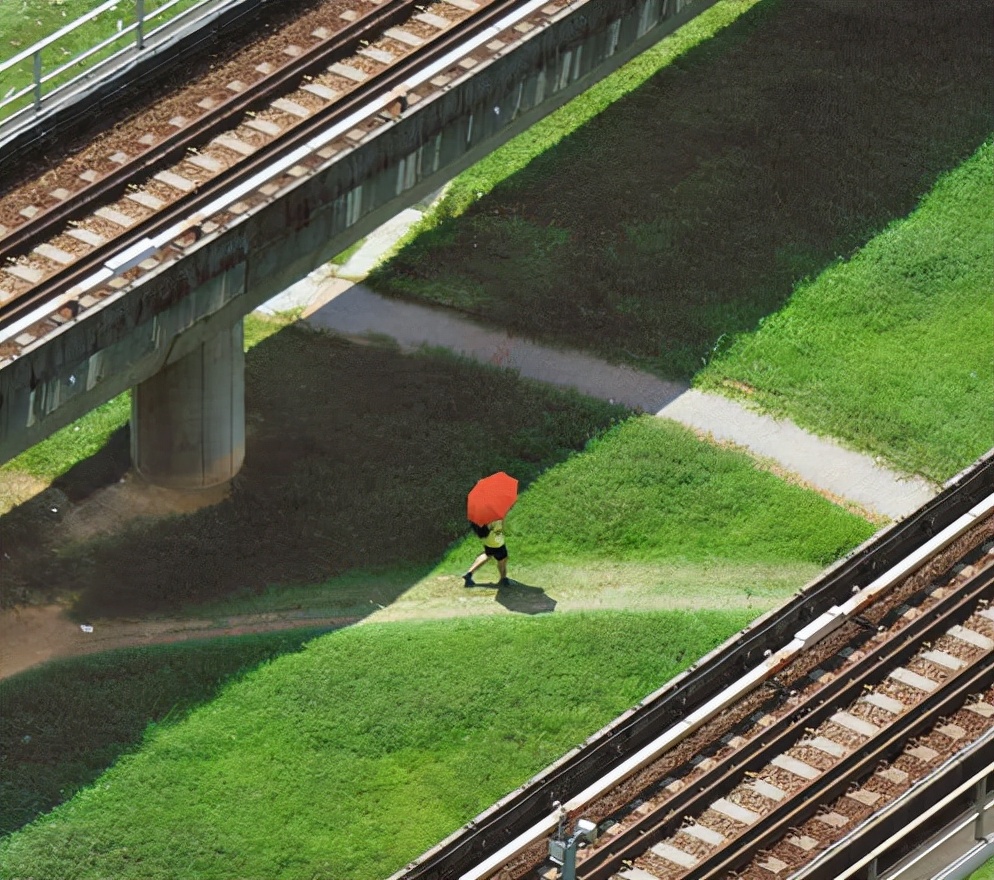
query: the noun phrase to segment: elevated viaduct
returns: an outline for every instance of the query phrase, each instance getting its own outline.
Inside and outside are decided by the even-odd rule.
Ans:
[[[238,187],[212,209],[226,216],[224,224],[211,223],[209,210],[117,257],[58,299],[81,306],[78,315],[36,339],[26,332],[38,313],[0,330],[3,339],[20,339],[17,355],[0,360],[0,462],[5,461],[123,391],[133,387],[131,429],[133,465],[150,482],[173,488],[198,489],[228,481],[238,472],[244,457],[244,367],[242,317],[452,177],[711,5],[715,0],[533,0],[522,5],[522,15],[542,9],[548,14],[542,26],[524,29],[483,62],[461,65],[457,57],[427,73],[443,86],[364,135],[360,119],[350,119],[349,131],[329,132],[308,143],[308,163],[298,152]],[[381,102],[365,108],[369,117],[384,113]],[[138,264],[144,271],[137,279],[126,274]]]

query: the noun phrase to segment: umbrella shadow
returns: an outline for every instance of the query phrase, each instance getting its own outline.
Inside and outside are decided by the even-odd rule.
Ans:
[[[540,587],[532,586],[512,580],[508,586],[499,587],[496,596],[496,601],[510,611],[525,614],[533,614],[551,613],[556,608],[557,602],[547,595]]]

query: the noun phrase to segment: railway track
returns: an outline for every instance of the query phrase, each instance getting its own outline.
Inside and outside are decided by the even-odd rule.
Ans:
[[[748,726],[724,738],[723,750],[700,761],[687,778],[664,785],[662,791],[626,805],[625,814],[607,829],[602,845],[586,852],[577,875],[592,880],[633,880],[725,877],[744,868],[748,877],[786,876],[915,782],[932,767],[984,733],[994,712],[994,611],[988,606],[994,596],[994,545],[981,558],[945,584],[925,587],[899,604],[885,600],[870,607],[844,636],[845,645],[801,678],[791,678],[787,669],[765,685],[772,691],[768,707],[750,716]]]
[[[814,590],[832,589],[835,601],[795,630],[798,608],[785,607],[740,644],[704,661],[687,682],[673,683],[643,706],[648,730],[633,736],[634,718],[624,718],[395,876],[407,880],[451,877],[510,880],[688,880],[864,877],[883,845],[902,856],[912,844],[892,841],[895,830],[935,814],[944,797],[957,810],[973,795],[949,795],[966,769],[994,773],[994,458],[974,473],[974,490],[983,489],[982,500],[952,522],[941,523],[934,505],[894,530],[905,537],[924,529],[895,559],[880,556],[891,535],[864,551],[863,570],[846,566]]]
[[[429,94],[549,18],[559,7],[520,0],[443,0],[427,5],[408,0],[345,3],[335,2],[340,28],[316,28],[312,46],[283,45],[267,60],[254,59],[255,80],[234,80],[197,100],[200,116],[160,119],[140,136],[127,136],[142,149],[116,150],[81,170],[78,161],[68,162],[0,200],[0,363],[15,357],[21,349],[166,260],[175,259],[202,234],[230,224],[254,202],[269,199],[278,189],[343,152]]]

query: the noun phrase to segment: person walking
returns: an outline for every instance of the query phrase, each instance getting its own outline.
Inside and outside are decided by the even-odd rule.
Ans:
[[[483,542],[483,551],[475,560],[463,577],[465,586],[470,587],[475,586],[472,574],[491,558],[496,562],[500,578],[498,587],[507,587],[510,583],[507,574],[508,551],[505,543],[503,519],[497,519],[483,526],[471,523],[473,529]]]

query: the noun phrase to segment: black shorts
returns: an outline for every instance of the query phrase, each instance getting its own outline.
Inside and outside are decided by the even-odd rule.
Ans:
[[[508,556],[506,545],[496,547],[484,546],[484,551],[487,556],[499,561],[507,558]]]

